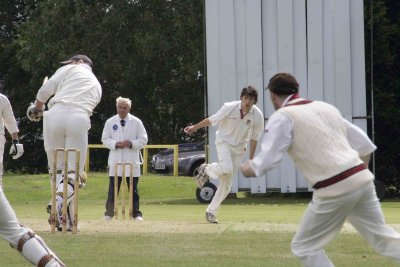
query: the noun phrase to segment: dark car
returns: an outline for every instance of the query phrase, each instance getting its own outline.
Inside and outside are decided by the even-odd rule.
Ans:
[[[178,145],[178,171],[180,175],[189,176],[193,176],[197,167],[198,167],[205,162],[205,142],[199,142],[197,143],[186,143]],[[172,148],[168,148],[161,151],[153,156],[151,162],[151,170],[160,173],[173,173],[173,156],[174,151]]]

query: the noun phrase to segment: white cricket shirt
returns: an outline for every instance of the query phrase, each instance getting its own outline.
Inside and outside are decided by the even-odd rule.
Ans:
[[[36,98],[45,103],[53,95],[55,96],[48,102],[49,109],[58,103],[62,103],[66,105],[76,107],[85,111],[91,117],[93,110],[100,101],[101,99],[102,91],[101,86],[97,79],[93,73],[91,67],[86,64],[70,64],[59,68],[53,76],[39,90]]]
[[[257,140],[261,137],[264,125],[264,118],[262,112],[257,106],[253,105],[247,114],[241,119],[241,101],[226,102],[216,113],[208,118],[212,126],[219,125],[219,127],[216,133],[216,140],[225,142],[233,146],[246,145],[250,139]]]

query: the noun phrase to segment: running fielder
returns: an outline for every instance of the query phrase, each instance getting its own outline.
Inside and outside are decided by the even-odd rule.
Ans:
[[[23,256],[33,264],[42,267],[56,267],[65,266],[50,248],[49,248],[41,237],[37,235],[30,229],[19,224],[15,213],[7,199],[3,191],[2,185],[0,187],[0,235],[9,242],[11,246],[21,252]],[[11,105],[7,97],[0,93],[0,156],[1,160],[0,163],[1,177],[3,173],[3,156],[5,140],[5,126],[11,135],[13,140],[13,144],[10,149],[10,154],[13,159],[18,159],[24,153],[23,145],[18,143],[18,134],[19,130],[12,109]]]
[[[43,114],[43,126],[44,146],[47,154],[49,170],[51,170],[53,163],[54,149],[59,148],[74,148],[80,150],[81,155],[80,162],[80,177],[82,177],[84,165],[86,157],[88,142],[88,131],[90,128],[90,117],[94,109],[101,100],[102,90],[100,84],[92,71],[93,64],[91,59],[84,55],[76,55],[66,61],[60,63],[65,66],[60,67],[43,85],[39,90],[36,97],[35,103],[28,108],[27,112],[28,118],[32,121],[39,121]],[[63,153],[59,153],[58,157],[57,174],[56,185],[57,183],[57,207],[59,224],[61,219],[64,177],[67,177],[68,187],[68,230],[72,230],[72,222],[73,208],[70,204],[72,200],[75,176],[75,156],[71,155],[68,162],[69,170],[67,175],[62,175],[63,165]],[[45,111],[45,103],[50,99],[48,106],[49,110]]]
[[[276,110],[268,120],[262,144],[262,150],[254,158],[241,165],[240,169],[246,177],[261,176],[277,165],[286,151],[293,160],[296,166],[314,189],[312,200],[307,208],[291,245],[292,252],[301,260],[304,266],[313,267],[334,267],[325,252],[324,247],[334,239],[341,229],[346,218],[374,249],[381,254],[400,261],[400,235],[386,224],[373,182],[374,176],[367,168],[370,156],[376,147],[362,130],[345,120],[337,109],[331,105],[321,101],[311,101],[299,97],[298,92],[299,86],[295,78],[287,73],[278,73],[270,79],[268,87],[271,100]]]

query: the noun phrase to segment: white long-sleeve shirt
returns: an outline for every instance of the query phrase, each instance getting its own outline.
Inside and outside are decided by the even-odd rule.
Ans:
[[[260,176],[277,166],[282,159],[284,154],[292,143],[293,137],[292,133],[293,129],[292,121],[285,114],[279,113],[275,113],[268,121],[265,130],[260,153],[258,153],[250,163],[251,167],[255,172],[256,176]],[[363,130],[343,118],[347,133],[347,138],[352,148],[358,152],[360,157],[365,156],[375,151],[376,147]],[[286,100],[283,105],[287,102]]]
[[[15,117],[10,103],[8,99],[5,95],[1,94],[0,95],[0,133],[1,135],[5,135],[5,128],[8,128],[7,129],[10,134],[13,133],[19,132],[19,131]]]
[[[139,154],[140,150],[144,148],[148,141],[147,133],[141,120],[129,113],[125,119],[125,126],[121,127],[121,119],[118,114],[108,119],[105,124],[102,135],[102,142],[110,151],[108,160],[109,172],[109,176],[115,176],[115,163],[126,163],[130,162],[134,163],[134,177],[140,177],[140,158]],[[132,144],[132,148],[116,148],[116,143],[120,141],[124,141],[129,140]],[[129,169],[126,167],[126,175],[129,176]],[[121,171],[120,170],[118,176],[122,176]]]
[[[94,109],[101,100],[102,91],[101,86],[97,79],[93,73],[91,67],[86,64],[69,64],[58,69],[55,73],[39,90],[36,97],[41,102],[46,103],[53,94],[54,96],[49,102],[49,108],[50,108],[58,103],[61,103],[83,109],[90,117]]]
[[[258,140],[261,136],[263,131],[264,121],[263,113],[261,111],[257,106],[253,105],[249,111],[242,119],[240,113],[241,105],[241,101],[233,101],[231,102],[227,102],[213,115],[208,118],[212,126],[219,125],[219,127],[216,133],[216,137],[217,141],[222,141],[233,146],[244,146],[251,140]]]

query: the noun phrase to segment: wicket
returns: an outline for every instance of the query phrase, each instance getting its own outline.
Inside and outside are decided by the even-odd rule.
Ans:
[[[121,163],[119,162],[115,164],[115,170],[114,168],[115,173],[114,178],[114,213],[115,219],[118,219],[118,169],[120,165],[122,167],[121,194],[121,206],[122,219],[125,220],[125,190],[124,186],[126,178],[125,175],[125,167],[129,165],[129,194],[130,192],[129,199],[129,215],[131,219],[133,215],[133,163]]]
[[[75,173],[74,191],[73,204],[74,209],[73,220],[73,226],[72,233],[77,234],[78,214],[78,203],[80,176],[80,150],[73,148],[66,149],[62,148],[58,148],[54,150],[54,156],[52,169],[51,186],[51,212],[50,216],[51,228],[51,232],[54,233],[55,231],[55,224],[57,219],[56,202],[56,192],[57,164],[57,160],[58,152],[64,152],[64,166],[63,197],[62,220],[62,232],[65,233],[67,232],[67,227],[68,189],[68,157],[70,152],[75,152],[75,162],[76,160]]]

